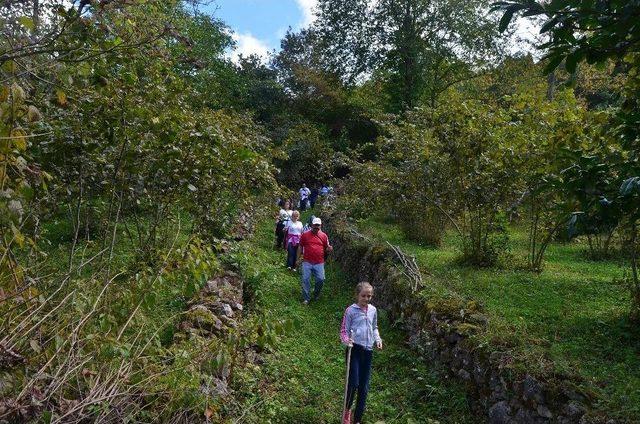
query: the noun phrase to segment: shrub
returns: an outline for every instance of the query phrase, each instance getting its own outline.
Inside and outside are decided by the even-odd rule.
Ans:
[[[403,204],[402,209],[398,215],[397,219],[407,239],[429,246],[440,247],[446,228],[446,220],[442,213],[432,206],[413,203]]]

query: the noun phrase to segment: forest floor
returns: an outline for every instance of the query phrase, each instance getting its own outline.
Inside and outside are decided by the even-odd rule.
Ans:
[[[297,322],[296,328],[278,341],[276,349],[264,356],[265,362],[261,367],[251,367],[236,372],[235,388],[242,400],[244,412],[233,423],[338,423],[341,414],[345,367],[344,351],[339,342],[338,332],[344,309],[353,302],[353,288],[357,282],[348,280],[332,262],[327,265],[326,281],[321,298],[308,306],[302,305],[299,275],[284,268],[285,253],[273,249],[273,228],[269,221],[260,226],[254,238],[243,243],[241,250],[233,255],[254,295],[254,303],[248,307],[251,314],[259,311],[275,318],[290,318]],[[384,311],[380,311],[379,328],[385,343],[384,350],[375,352],[371,385],[365,418],[367,423],[463,423],[478,422],[469,409],[463,387],[452,381],[407,347],[404,334],[400,329],[392,327]]]
[[[482,269],[472,267],[460,262],[460,243],[455,232],[448,231],[441,246],[437,248],[423,246],[407,239],[398,225],[380,220],[370,220],[359,222],[359,229],[370,236],[399,246],[406,252],[415,256],[421,269],[429,271],[432,283],[444,292],[452,292],[481,303],[490,318],[486,339],[513,346],[514,366],[523,368],[526,372],[542,375],[553,372],[576,376],[587,395],[593,395],[594,409],[623,420],[640,420],[640,330],[629,321],[628,316],[631,302],[628,288],[622,281],[626,268],[618,252],[608,260],[592,260],[587,257],[588,244],[583,239],[570,242],[554,242],[549,246],[543,271],[538,274],[526,270],[527,240],[526,230],[516,226],[509,228],[509,252],[498,267]]]

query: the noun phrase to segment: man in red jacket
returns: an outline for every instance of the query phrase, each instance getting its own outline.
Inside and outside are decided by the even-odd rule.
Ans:
[[[321,227],[322,223],[320,218],[314,218],[312,222],[312,226],[310,231],[303,233],[298,246],[298,265],[302,261],[302,289],[305,306],[311,301],[310,292],[310,283],[312,273],[315,279],[313,300],[317,300],[324,283],[325,275],[324,268],[325,254],[333,250],[325,233],[321,231]]]

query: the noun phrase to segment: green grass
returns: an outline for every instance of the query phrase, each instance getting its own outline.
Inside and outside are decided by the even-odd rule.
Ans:
[[[338,333],[343,311],[353,301],[352,288],[356,282],[350,281],[333,265],[328,265],[326,283],[320,300],[305,307],[301,302],[299,276],[284,268],[284,251],[273,251],[271,222],[260,226],[255,238],[243,245],[243,254],[236,256],[250,287],[256,291],[254,308],[278,318],[292,318],[300,323],[295,330],[280,339],[274,351],[265,356],[266,362],[262,367],[248,367],[236,376],[236,390],[244,394],[243,417],[240,423],[338,423],[341,411],[344,382],[344,351],[339,342]],[[431,419],[446,423],[458,423],[473,422],[462,387],[449,381],[426,362],[406,347],[404,333],[391,326],[385,314],[380,312],[380,330],[385,343],[385,350],[375,352],[370,393],[365,416],[366,422],[405,423],[426,423]]]
[[[486,337],[513,344],[518,362],[516,366],[538,373],[544,373],[550,362],[556,371],[579,376],[583,380],[582,387],[596,394],[595,408],[622,419],[640,419],[640,331],[627,320],[631,297],[627,287],[614,281],[624,275],[625,268],[620,261],[591,261],[585,256],[586,245],[579,242],[553,244],[549,247],[543,272],[537,274],[513,267],[478,269],[460,264],[457,236],[449,231],[441,248],[427,248],[406,240],[398,227],[388,223],[366,221],[358,224],[364,232],[402,247],[406,252],[415,255],[421,267],[434,276],[432,284],[438,284],[441,291],[452,291],[481,303],[490,317],[490,325]],[[526,231],[511,227],[511,251],[513,262],[526,257]]]

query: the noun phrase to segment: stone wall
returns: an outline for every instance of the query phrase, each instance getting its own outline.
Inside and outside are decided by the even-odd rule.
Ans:
[[[361,235],[347,222],[334,217],[323,216],[326,230],[329,234],[335,250],[333,257],[354,280],[366,280],[374,283],[376,304],[387,311],[391,320],[402,325],[407,332],[412,346],[430,360],[437,362],[453,375],[465,383],[473,410],[490,423],[581,423],[601,421],[586,416],[588,400],[577,390],[574,382],[570,378],[556,375],[535,377],[524,372],[516,372],[510,366],[508,349],[479,343],[472,336],[485,330],[489,319],[476,302],[463,299],[453,295],[430,296],[428,277],[423,288],[415,291],[415,284],[405,270],[406,258],[401,259],[397,248],[367,239]]]
[[[179,327],[180,332],[176,337],[176,342],[191,338],[196,338],[211,343],[212,340],[217,340],[221,344],[225,344],[231,331],[239,326],[243,308],[243,281],[239,275],[231,271],[226,271],[207,282],[205,286],[189,304],[189,308]],[[228,388],[230,377],[232,362],[220,364],[220,368],[214,378],[214,387],[202,387],[208,396],[219,397],[226,397],[229,393]],[[246,352],[232,352],[233,355],[243,356]]]

